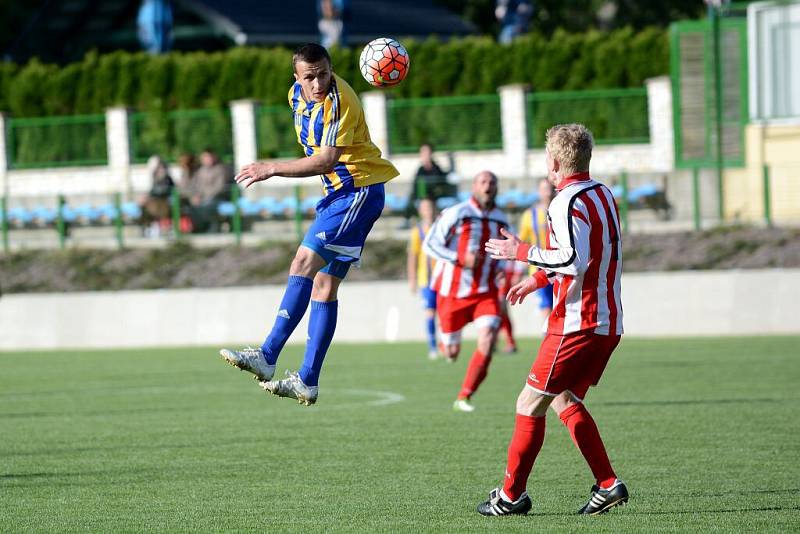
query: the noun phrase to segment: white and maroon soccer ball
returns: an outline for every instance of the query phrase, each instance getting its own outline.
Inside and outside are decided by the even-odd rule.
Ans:
[[[376,87],[384,87],[396,85],[406,77],[410,64],[410,60],[407,50],[397,41],[390,38],[378,38],[368,43],[364,48],[360,56],[359,66],[362,75],[369,84]]]

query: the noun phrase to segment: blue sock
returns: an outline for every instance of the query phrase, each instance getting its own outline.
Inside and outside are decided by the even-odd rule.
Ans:
[[[435,317],[430,317],[426,319],[426,323],[428,339],[428,346],[430,351],[437,351],[436,334]]]
[[[274,365],[284,345],[304,315],[310,299],[313,284],[313,280],[302,276],[290,275],[288,281],[286,290],[280,305],[278,314],[272,329],[261,347],[265,355],[268,364]]]
[[[325,302],[311,301],[311,309],[308,330],[308,338],[303,364],[299,371],[300,377],[307,386],[317,386],[320,372],[324,359],[333,337],[336,325],[338,312],[338,301]]]

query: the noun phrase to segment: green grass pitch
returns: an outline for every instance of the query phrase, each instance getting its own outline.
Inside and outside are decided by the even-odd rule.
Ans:
[[[800,336],[718,339],[622,340],[599,387],[591,390],[586,402],[598,423],[614,465],[631,490],[631,503],[604,516],[589,518],[573,514],[587,499],[592,476],[557,417],[549,414],[546,440],[527,487],[535,505],[528,517],[482,518],[474,508],[501,479],[514,417],[514,402],[529,367],[537,340],[523,340],[520,355],[498,355],[475,402],[479,410],[470,415],[450,411],[473,346],[468,343],[459,363],[428,362],[422,344],[333,345],[324,369],[319,404],[310,408],[265,394],[249,376],[223,363],[214,348],[0,353],[0,531],[218,531],[307,532],[330,531],[388,532],[505,530],[522,532],[793,531],[800,530]],[[301,347],[287,347],[278,368],[299,366]]]

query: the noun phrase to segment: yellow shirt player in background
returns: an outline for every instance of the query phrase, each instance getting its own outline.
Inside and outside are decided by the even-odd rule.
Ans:
[[[428,344],[428,358],[434,360],[438,358],[436,335],[436,293],[430,286],[431,275],[434,265],[434,260],[425,254],[422,248],[422,244],[435,218],[435,205],[432,199],[426,198],[419,201],[418,212],[420,221],[410,230],[409,244],[407,256],[407,273],[409,285],[413,295],[419,291],[425,312],[426,328]]]
[[[293,398],[308,406],[317,401],[319,374],[336,326],[338,306],[337,291],[351,264],[358,263],[368,234],[384,208],[384,184],[399,174],[391,163],[381,158],[381,152],[371,141],[361,104],[351,87],[333,72],[330,56],[324,48],[316,44],[307,44],[296,50],[292,59],[295,81],[288,94],[298,140],[307,157],[288,161],[257,162],[244,166],[236,177],[236,182],[246,187],[274,176],[295,177],[319,176],[326,194],[316,207],[316,218],[303,239],[290,266],[289,278],[283,300],[277,308],[274,326],[260,348],[236,351],[223,349],[219,352],[225,360],[237,367],[255,374],[262,388],[278,396]],[[272,380],[277,359],[285,343],[304,315],[310,301],[311,308],[305,357],[300,369],[283,380]]]
[[[530,243],[539,248],[549,248],[549,231],[547,210],[555,194],[554,188],[547,179],[541,179],[538,186],[539,199],[522,214],[520,221],[520,239],[525,242]],[[553,309],[553,287],[551,283],[535,292],[539,300],[539,307],[545,321]],[[531,276],[538,269],[532,265],[530,269]]]

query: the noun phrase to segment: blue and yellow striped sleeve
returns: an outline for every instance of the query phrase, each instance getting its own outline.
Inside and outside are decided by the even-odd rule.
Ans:
[[[341,91],[335,84],[324,103],[323,132],[320,145],[341,147],[353,145],[356,125],[361,110],[358,98],[350,91]]]

